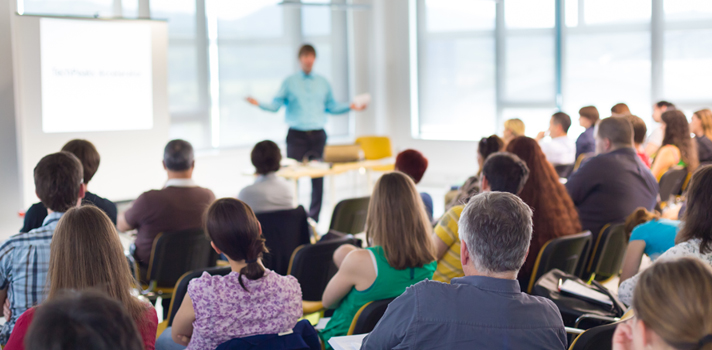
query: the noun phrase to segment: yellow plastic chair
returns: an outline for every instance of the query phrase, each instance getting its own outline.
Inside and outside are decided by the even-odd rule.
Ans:
[[[356,139],[355,143],[359,145],[362,149],[364,153],[364,158],[367,160],[377,160],[392,157],[393,155],[391,147],[391,142],[389,137],[383,136],[364,136]]]

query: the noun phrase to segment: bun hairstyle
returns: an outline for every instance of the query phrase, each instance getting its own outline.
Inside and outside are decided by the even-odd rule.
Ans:
[[[480,155],[481,155],[483,159],[487,159],[489,155],[498,152],[502,151],[505,147],[504,142],[501,138],[496,135],[491,135],[490,137],[482,138],[479,142],[478,147],[478,151]]]
[[[251,280],[256,280],[264,276],[265,270],[260,261],[264,253],[268,252],[265,244],[265,240],[262,236],[260,225],[252,209],[242,201],[232,198],[222,198],[212,203],[206,212],[205,223],[205,232],[217,248],[232,260],[237,261],[243,260],[248,264],[240,271],[239,282],[243,289],[247,290],[242,279],[243,275]]]

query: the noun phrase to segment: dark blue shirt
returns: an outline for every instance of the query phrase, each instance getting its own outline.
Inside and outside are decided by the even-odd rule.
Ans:
[[[576,161],[581,154],[588,153],[595,153],[594,127],[590,127],[580,134],[580,135],[576,141]]]
[[[424,193],[420,193],[421,198],[424,204],[426,212],[430,221],[432,222],[433,220],[433,201],[431,196],[427,193],[422,192]]]
[[[696,141],[697,139],[699,163],[707,163],[712,162],[712,140],[703,135],[702,137],[695,137]]]
[[[566,349],[567,340],[563,322],[558,309],[553,302],[544,298],[521,293],[518,281],[478,276],[468,276],[453,279],[450,284],[432,281],[423,281],[411,287],[389,305],[386,312],[375,328],[363,341],[362,350],[383,349]]]
[[[640,206],[652,211],[657,201],[658,189],[658,183],[648,168],[642,162],[633,148],[624,148],[590,158],[574,173],[570,176],[565,186],[578,211],[583,230],[590,230],[595,240],[602,227],[609,223],[621,223],[625,221],[626,217]]]

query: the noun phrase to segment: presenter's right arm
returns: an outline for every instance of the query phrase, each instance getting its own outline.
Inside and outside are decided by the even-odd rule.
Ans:
[[[263,110],[271,112],[277,112],[283,105],[287,104],[288,88],[287,79],[282,84],[279,91],[273,99],[271,103],[261,103],[252,97],[248,97],[247,100],[250,104],[260,107]]]

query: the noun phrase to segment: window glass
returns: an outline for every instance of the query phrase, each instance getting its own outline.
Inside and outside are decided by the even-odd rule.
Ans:
[[[331,8],[327,6],[307,6],[301,6],[302,22],[302,31],[304,36],[320,36],[329,35],[331,32]],[[314,3],[322,3],[327,4],[331,2],[330,0],[309,0],[303,2]]]
[[[502,111],[502,120],[503,122],[509,119],[517,118],[523,121],[525,125],[525,135],[532,138],[535,138],[539,132],[548,130],[551,117],[557,110],[554,108],[504,108]],[[499,125],[498,129],[503,131],[503,125]]]
[[[650,21],[652,9],[652,4],[651,0],[584,0],[584,16],[586,24],[591,25],[613,23],[625,23],[648,22]]]
[[[565,22],[567,27],[574,27],[578,26],[579,12],[578,0],[565,0]]]
[[[553,28],[555,25],[555,0],[504,0],[504,6],[505,22],[507,28]]]
[[[494,29],[495,25],[495,15],[496,1],[449,0],[425,0],[425,4],[426,28],[429,33],[466,31]]]
[[[555,58],[554,39],[553,35],[545,35],[541,36],[507,36],[506,41],[506,51],[505,60],[506,68],[505,95],[507,100],[528,101],[554,101],[555,89]]]
[[[664,4],[665,17],[666,21],[703,20],[712,18],[712,1],[706,0],[666,0]]]
[[[82,16],[113,17],[113,0],[22,0],[23,14],[41,14],[52,15],[75,16]]]
[[[694,30],[670,30],[665,33],[665,43],[663,76],[664,98],[672,100],[703,100],[712,101],[712,88],[710,80],[712,76],[712,29],[696,29]]]

